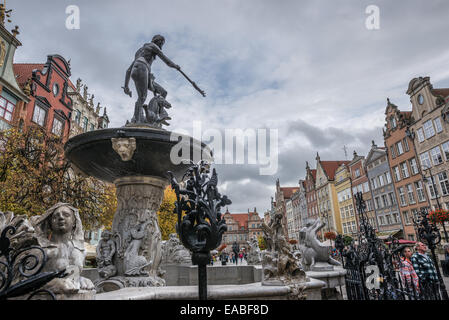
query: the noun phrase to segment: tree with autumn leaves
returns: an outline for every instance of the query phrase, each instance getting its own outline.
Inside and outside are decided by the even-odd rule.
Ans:
[[[65,159],[63,145],[60,137],[47,133],[43,128],[36,126],[31,126],[24,131],[14,128],[0,132],[0,211],[12,211],[18,214],[25,214],[29,216],[40,214],[57,202],[67,202],[80,210],[80,215],[85,230],[89,230],[103,226],[110,229],[117,203],[115,195],[115,189],[113,185],[104,183],[91,177],[87,177],[73,169],[69,161]]]
[[[162,240],[168,240],[171,233],[176,233],[177,215],[173,212],[175,208],[176,195],[174,190],[169,186],[164,190],[164,196],[159,210],[157,213],[159,225],[161,232],[162,236]]]

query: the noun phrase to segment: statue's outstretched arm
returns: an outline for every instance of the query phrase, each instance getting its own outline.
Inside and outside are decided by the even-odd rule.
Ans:
[[[153,48],[154,51],[160,59],[170,67],[175,69],[180,70],[180,66],[171,61],[167,56],[165,56],[161,50],[155,46]]]

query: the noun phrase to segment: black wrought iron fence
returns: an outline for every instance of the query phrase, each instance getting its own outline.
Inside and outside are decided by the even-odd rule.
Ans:
[[[388,245],[376,236],[376,232],[366,215],[366,206],[361,193],[355,195],[360,225],[356,240],[352,242],[349,246],[345,246],[342,235],[338,235],[335,244],[340,255],[343,266],[347,271],[345,278],[346,295],[348,300],[436,300],[447,299],[447,293],[440,274],[434,251],[436,243],[438,243],[438,229],[432,227],[428,219],[426,211],[422,211],[419,218],[414,221],[420,240],[426,242],[433,256],[433,261],[438,276],[431,279],[420,279],[417,274],[410,259],[411,255],[410,248],[400,243],[398,239],[391,237],[387,240]]]

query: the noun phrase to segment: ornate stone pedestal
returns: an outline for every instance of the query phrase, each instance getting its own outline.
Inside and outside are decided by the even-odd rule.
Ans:
[[[166,179],[147,176],[129,176],[114,180],[117,190],[118,207],[113,219],[112,232],[116,245],[116,252],[113,258],[113,263],[116,268],[116,275],[106,280],[100,280],[96,285],[99,290],[109,291],[125,287],[160,286],[165,285],[165,281],[161,278],[164,272],[160,269],[160,265],[162,257],[161,242],[161,234],[158,224],[157,213],[163,198],[164,189],[168,183]]]

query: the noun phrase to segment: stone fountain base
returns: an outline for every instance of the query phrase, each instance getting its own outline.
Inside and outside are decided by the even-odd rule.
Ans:
[[[127,277],[119,276],[117,277],[113,277],[106,280],[98,280],[95,284],[96,289],[98,293],[114,291],[122,289],[128,287],[156,287],[165,286],[165,280],[159,277],[154,276],[152,277]]]

